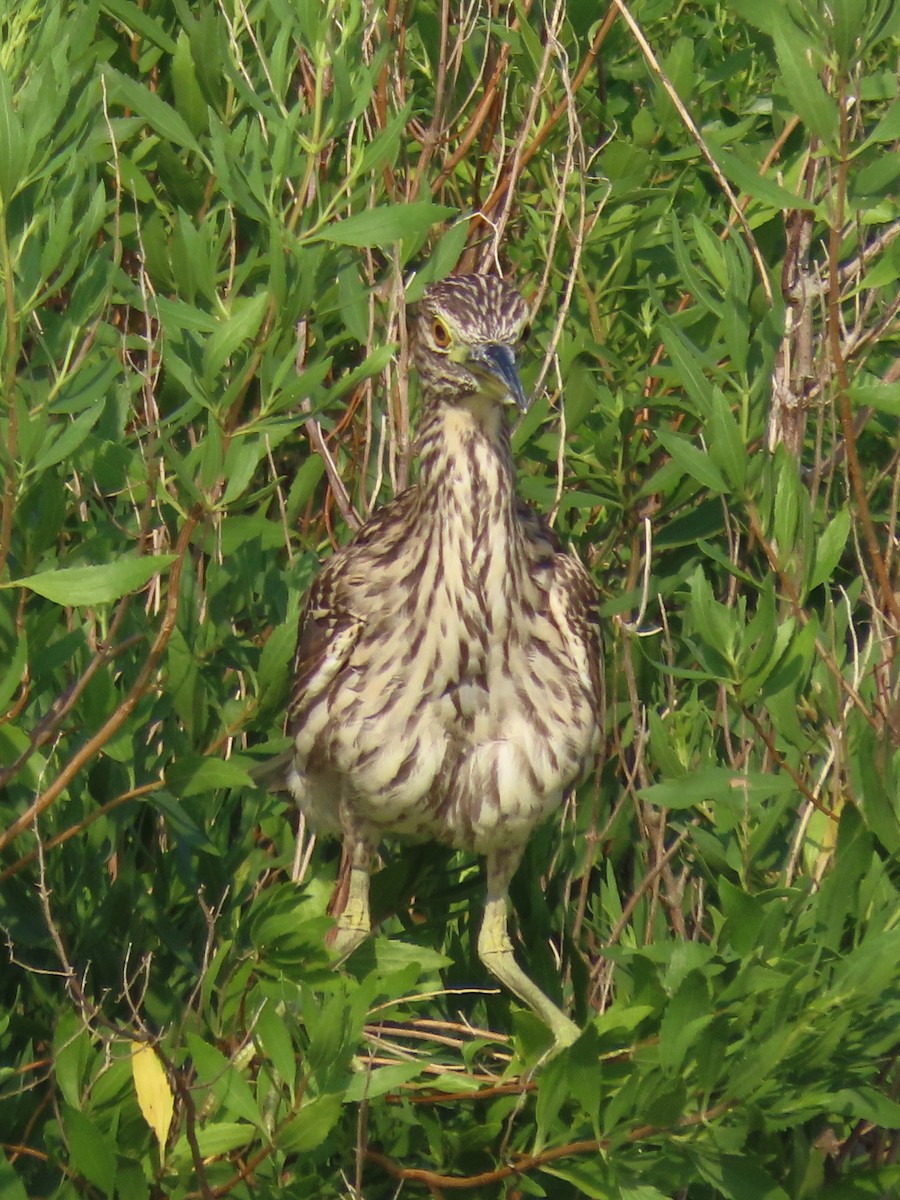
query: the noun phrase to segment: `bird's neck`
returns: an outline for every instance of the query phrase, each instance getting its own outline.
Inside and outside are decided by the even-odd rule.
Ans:
[[[470,631],[481,628],[501,640],[510,621],[515,596],[528,585],[522,576],[522,531],[517,515],[514,469],[504,412],[494,403],[489,408],[477,402],[427,408],[420,423],[418,441],[420,468],[416,500],[418,516],[410,550],[427,565],[421,571],[423,591],[427,591],[431,579],[441,598],[449,629],[463,627]]]
[[[424,513],[449,513],[463,523],[475,523],[484,519],[490,506],[490,520],[503,526],[513,521],[515,502],[515,473],[505,413],[495,402],[474,396],[462,404],[431,404],[426,407],[421,419],[417,439],[417,455],[419,462],[419,494]]]

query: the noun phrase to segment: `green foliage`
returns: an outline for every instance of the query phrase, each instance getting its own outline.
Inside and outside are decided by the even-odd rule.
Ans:
[[[899,1192],[900,882],[898,519],[898,8],[888,1],[733,0],[729,5],[636,2],[632,19],[579,0],[560,6],[365,6],[360,3],[22,0],[0,18],[0,918],[7,960],[0,975],[0,1196],[117,1197],[504,1195],[646,1200],[859,1200]],[[585,1028],[578,1044],[547,1060],[547,1031],[483,978],[473,951],[483,892],[476,865],[436,847],[387,846],[372,892],[382,931],[336,973],[325,949],[336,849],[313,845],[284,798],[256,782],[280,751],[299,605],[323,553],[408,478],[415,403],[402,313],[430,279],[500,265],[535,304],[526,378],[537,398],[514,435],[523,494],[554,517],[603,585],[608,687],[607,760],[557,826],[537,833],[513,888],[523,960]],[[159,1145],[147,1114],[174,1102],[171,1126]]]

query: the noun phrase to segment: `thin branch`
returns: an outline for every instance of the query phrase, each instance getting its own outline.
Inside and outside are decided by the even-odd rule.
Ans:
[[[767,268],[755,238],[743,212],[737,196],[715,160],[691,115],[663,70],[653,51],[623,0],[612,0],[624,19],[650,67],[671,101],[726,198],[743,233],[758,273],[769,306],[773,305],[773,296]]]

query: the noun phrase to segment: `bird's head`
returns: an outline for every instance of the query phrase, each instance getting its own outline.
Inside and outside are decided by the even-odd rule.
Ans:
[[[524,413],[529,403],[521,384],[517,364],[517,353],[528,318],[528,307],[517,291],[498,276],[464,275],[449,278],[427,288],[417,310],[414,328],[414,358],[426,396],[458,404],[474,397],[499,404],[512,403]]]

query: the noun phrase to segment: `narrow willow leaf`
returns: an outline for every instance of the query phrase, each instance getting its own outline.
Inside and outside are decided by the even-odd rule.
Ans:
[[[131,1065],[136,1095],[142,1115],[157,1139],[162,1161],[174,1110],[174,1097],[164,1068],[155,1050],[146,1043],[131,1041]]]
[[[858,38],[866,26],[867,6],[871,0],[829,0],[828,9],[831,19],[831,36],[843,70],[855,65],[854,49]]]
[[[851,385],[849,391],[850,397],[854,404],[858,406],[865,405],[893,416],[900,416],[900,382],[887,382],[873,381]]]
[[[189,37],[183,29],[179,34],[175,53],[173,57],[172,68],[174,90],[177,109],[194,136],[198,137],[207,131],[208,125],[206,102],[196,76]]]
[[[808,585],[810,590],[824,583],[830,579],[840,559],[850,533],[851,519],[849,511],[845,509],[837,514],[828,525],[815,545],[815,561]]]
[[[284,1019],[271,1001],[266,1001],[258,1014],[254,1027],[254,1032],[264,1053],[269,1059],[280,1077],[289,1087],[292,1093],[297,1070],[296,1052]]]
[[[423,1072],[423,1064],[416,1062],[410,1063],[399,1063],[372,1070],[361,1071],[353,1075],[344,1097],[344,1102],[359,1102],[365,1100],[371,1100],[388,1092],[399,1090],[405,1084],[414,1079]],[[460,1091],[472,1090],[464,1087]]]
[[[7,658],[5,667],[0,673],[0,712],[5,712],[13,696],[23,681],[28,660],[28,641],[24,629],[16,642],[11,658]]]
[[[199,756],[195,758],[184,758],[173,765],[166,774],[166,783],[175,794],[183,798],[223,788],[244,788],[253,786],[252,780],[246,768],[233,759],[227,760],[210,757]]]
[[[791,19],[785,9],[776,14],[774,29],[775,50],[788,100],[809,130],[817,135],[826,146],[834,146],[837,140],[838,124],[838,112],[836,103],[825,91],[819,77],[808,59],[808,41]]]
[[[709,290],[693,262],[685,242],[678,220],[673,212],[670,223],[673,249],[678,267],[692,296],[710,312],[717,314],[721,303]]]
[[[197,1131],[196,1142],[197,1147],[204,1158],[214,1159],[246,1146],[256,1137],[255,1127],[245,1122],[217,1121],[210,1121]],[[172,1156],[179,1163],[192,1163],[192,1150],[186,1138],[181,1138]]]
[[[808,209],[813,207],[804,197],[798,196],[766,176],[760,175],[754,165],[745,162],[735,154],[719,149],[716,153],[717,162],[729,180],[748,196],[777,211],[797,209]]]
[[[786,561],[794,548],[797,540],[801,504],[805,503],[805,495],[799,480],[796,463],[786,455],[781,458],[775,497],[774,518],[774,533],[778,551],[782,561]]]
[[[200,1081],[211,1088],[218,1101],[230,1115],[246,1120],[258,1127],[262,1126],[262,1117],[250,1086],[235,1065],[216,1048],[195,1035],[188,1032],[187,1041]]]
[[[29,1200],[26,1191],[8,1160],[4,1152],[0,1149],[0,1197],[4,1200]]]
[[[103,8],[119,20],[130,31],[141,36],[168,54],[173,54],[176,48],[175,43],[159,21],[150,16],[132,0],[104,0]]]
[[[0,587],[25,587],[55,603],[67,606],[93,605],[113,602],[124,595],[140,589],[153,577],[164,572],[176,558],[174,554],[136,558],[123,558],[105,565],[53,569],[7,583],[0,583]]]
[[[730,490],[721,472],[709,455],[696,447],[686,439],[671,431],[661,429],[656,431],[658,440],[682,470],[703,486],[720,493],[728,494]]]
[[[216,376],[227,360],[239,347],[242,343],[256,336],[259,330],[270,302],[270,297],[267,291],[263,291],[253,297],[236,302],[232,315],[218,326],[215,333],[209,338],[204,351],[204,372],[209,380]]]
[[[83,1113],[76,1109],[64,1106],[62,1112],[64,1126],[70,1154],[69,1163],[73,1170],[99,1189],[110,1200],[113,1196],[115,1188],[116,1164],[115,1146],[111,1138]]]
[[[876,125],[867,139],[859,149],[863,149],[871,143],[895,142],[900,136],[900,100],[895,100],[881,119]]]
[[[303,1106],[294,1118],[290,1120],[277,1131],[276,1140],[279,1149],[284,1152],[293,1154],[307,1152],[322,1144],[340,1117],[343,1104],[343,1095],[326,1093],[317,1097],[309,1103]]]
[[[21,119],[15,109],[11,86],[4,71],[0,67],[0,200],[8,204],[15,194],[20,182],[25,168],[24,157],[24,137]]]
[[[41,474],[50,467],[70,457],[84,441],[103,413],[103,402],[96,402],[82,413],[74,422],[68,422],[55,439],[39,456],[31,469],[33,473]]]
[[[427,232],[431,227],[455,215],[457,210],[426,201],[409,204],[390,205],[372,209],[331,224],[314,235],[315,240],[325,240],[341,245],[347,245],[360,248],[387,247],[407,237],[414,236]]]
[[[142,84],[107,66],[106,72],[111,84],[111,90],[121,105],[131,110],[145,120],[157,134],[175,145],[202,155],[199,144],[185,121],[176,110]]]
[[[722,471],[735,492],[742,493],[746,484],[747,452],[739,426],[720,388],[713,391],[712,410],[707,427],[710,457]]]
[[[699,415],[704,416],[708,413],[711,401],[712,385],[703,373],[701,366],[702,358],[700,351],[675,325],[666,314],[660,313],[661,333],[666,350],[690,398],[693,402]]]

